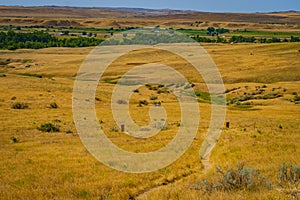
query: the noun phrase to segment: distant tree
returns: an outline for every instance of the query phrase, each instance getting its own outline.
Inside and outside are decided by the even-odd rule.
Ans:
[[[257,40],[256,39],[255,37],[250,37],[236,36],[232,36],[229,41],[232,42],[237,43],[244,42],[249,43],[253,43]]]
[[[290,42],[300,42],[300,38],[298,37],[291,36]]]
[[[96,46],[100,44],[103,40],[102,39],[90,38],[67,38],[59,39],[45,32],[40,31],[36,31],[31,33],[18,33],[13,31],[9,31],[7,32],[0,32],[0,49],[6,49],[13,50],[23,48],[37,49],[51,47],[77,47],[92,46]]]
[[[67,31],[63,31],[62,34],[65,35],[69,35],[69,31],[65,30]]]
[[[219,28],[220,29],[216,29],[216,32],[219,34],[229,33],[231,31],[229,29]]]
[[[280,38],[273,37],[272,39],[272,43],[276,43],[281,42]]]
[[[208,27],[207,30],[207,34],[210,35],[214,35],[215,29],[214,27]]]

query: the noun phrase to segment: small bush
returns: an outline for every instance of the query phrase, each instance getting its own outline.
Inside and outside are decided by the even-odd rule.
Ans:
[[[11,137],[12,142],[14,143],[18,143],[19,141],[20,140],[16,137],[15,136]]]
[[[236,90],[239,90],[241,88],[239,87],[237,88],[226,89],[225,92],[226,94]]]
[[[152,86],[149,84],[145,84],[145,88],[146,87],[150,90],[152,90]]]
[[[191,185],[191,189],[203,190],[204,192],[223,191],[246,190],[257,190],[259,187],[264,186],[268,187],[269,184],[270,187],[270,183],[268,184],[265,182],[265,178],[262,176],[260,176],[258,171],[251,167],[247,166],[246,167],[244,162],[239,162],[241,163],[238,163],[235,169],[231,167],[228,168],[227,171],[222,171],[220,167],[216,167],[216,171],[221,175],[217,182],[210,182],[207,180],[201,181],[192,186]]]
[[[156,100],[153,104],[153,105],[158,107],[161,106],[161,102],[160,101],[156,102]]]
[[[136,89],[132,91],[135,93],[139,93],[139,89]]]
[[[294,99],[294,101],[300,101],[300,96],[296,95]]]
[[[8,48],[6,49],[11,50],[16,50],[18,48],[16,46],[10,45],[6,47]]]
[[[144,106],[148,105],[148,104],[147,100],[140,100],[139,103],[140,108],[141,106],[146,105]]]
[[[263,179],[263,177],[259,177],[259,173],[256,169],[246,166],[245,166],[244,162],[240,162],[242,163],[238,163],[236,169],[231,168],[231,167],[225,172],[222,171],[218,166],[217,171],[217,172],[221,174],[222,178],[220,182],[220,185],[223,190],[227,190],[246,189],[255,189],[259,186],[260,186]]]
[[[284,163],[280,166],[279,170],[278,177],[281,183],[290,183],[295,184],[300,182],[300,166],[294,166],[290,163]]]
[[[89,192],[85,190],[81,190],[80,192],[79,190],[78,196],[82,198],[88,198],[89,196]]]
[[[157,93],[157,94],[166,93],[164,94],[171,93],[166,89],[168,88],[162,88],[158,90]]]
[[[159,98],[155,95],[151,95],[150,98],[150,100],[157,100]]]
[[[43,124],[38,128],[40,131],[47,132],[58,132],[60,131],[59,127],[56,127],[58,126],[51,124],[53,123],[45,123],[47,124]]]
[[[289,99],[291,103],[292,102],[296,104],[299,104],[300,102],[300,96],[296,95],[296,96],[293,97],[295,98]]]
[[[12,109],[25,109],[29,108],[28,104],[26,103],[21,102],[17,102],[12,105]]]
[[[59,108],[58,107],[57,103],[55,102],[54,102],[50,104],[50,108],[55,109]]]
[[[284,96],[282,94],[278,93],[270,93],[265,95],[259,96],[258,96],[254,99],[265,99],[263,100],[269,99],[273,99],[278,98]]]
[[[110,131],[113,132],[119,132],[119,128],[116,126],[112,126],[111,128],[110,126]]]

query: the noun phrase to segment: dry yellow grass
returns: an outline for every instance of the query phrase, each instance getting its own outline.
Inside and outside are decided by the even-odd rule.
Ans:
[[[203,174],[201,162],[198,157],[198,152],[207,129],[210,116],[210,104],[200,102],[201,118],[197,138],[185,154],[173,164],[156,172],[141,174],[128,174],[111,169],[100,163],[87,152],[77,135],[72,116],[72,89],[76,73],[81,63],[92,48],[51,48],[38,50],[0,51],[0,60],[10,59],[10,64],[0,69],[8,77],[0,77],[0,156],[0,199],[96,199],[109,196],[113,199],[127,199],[156,186],[168,184],[141,196],[145,199],[236,199],[275,198],[288,199],[287,195],[274,190],[265,190],[254,192],[215,193],[211,195],[203,195],[200,191],[190,190],[189,186],[197,181],[215,175],[214,166],[219,165],[223,167],[234,164],[239,160],[244,160],[250,165],[258,169],[272,181],[276,183],[277,167],[284,162],[291,162],[299,166],[300,136],[300,118],[299,105],[280,98],[269,100],[253,100],[253,109],[234,109],[233,105],[229,106],[226,120],[230,122],[230,129],[225,129],[211,156],[212,169]],[[279,91],[286,89],[283,98],[292,98],[294,92],[300,93],[299,70],[300,62],[299,43],[293,44],[277,44],[259,45],[255,44],[227,45],[206,44],[205,47],[218,66],[227,88],[241,87],[240,91],[229,93],[229,98],[239,96],[248,90],[255,91],[255,86],[267,86],[266,91],[270,92],[274,88]],[[159,148],[169,142],[178,127],[174,123],[178,121],[178,115],[170,116],[170,128],[152,138],[141,140],[131,138],[121,133],[109,132],[110,127],[114,125],[111,115],[109,97],[114,85],[101,81],[96,96],[102,100],[96,102],[98,118],[104,121],[102,125],[109,138],[116,144],[127,150],[135,152],[151,151]],[[122,60],[116,61],[103,79],[119,76],[121,71],[131,69],[133,63],[146,62],[154,54],[159,61],[159,55],[170,57],[165,62],[188,76],[196,85],[196,89],[206,91],[201,79],[190,75],[193,71],[187,66],[182,67],[182,61],[172,62],[174,57],[165,52],[156,52],[150,49],[146,52],[135,52],[130,60]],[[132,116],[141,124],[146,123],[148,119],[139,117],[149,110],[149,106],[136,107],[136,102],[141,98],[147,98],[154,92],[142,87],[139,95],[132,96]],[[41,125],[50,122],[60,126],[61,133],[44,133],[36,129]],[[178,107],[177,103],[171,101],[173,95],[160,95],[159,98],[164,99],[167,110],[173,113]],[[19,110],[10,109],[13,102],[25,102],[29,104],[29,109]],[[20,73],[41,74],[43,78],[25,76]],[[58,104],[58,109],[50,109],[49,104],[53,102]],[[19,143],[13,143],[12,137],[19,138]],[[118,75],[113,73],[118,69]]]
[[[7,26],[11,25],[18,26],[34,26],[36,25],[60,27],[91,27],[95,28],[112,27],[116,28],[123,27],[153,27],[159,25],[162,27],[185,28],[196,28],[203,29],[211,26],[242,30],[245,29],[257,30],[292,31],[300,31],[300,26],[299,24],[300,16],[299,12],[275,13],[219,13],[197,12],[192,12],[188,11],[184,12],[168,10],[154,10],[142,11],[142,12],[134,10],[117,10],[106,8],[87,8],[65,7],[22,7],[0,6],[0,24]],[[202,23],[195,26],[195,21],[201,21]]]

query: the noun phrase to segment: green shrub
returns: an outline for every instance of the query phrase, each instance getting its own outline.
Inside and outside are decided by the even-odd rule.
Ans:
[[[56,102],[54,102],[50,104],[50,108],[54,109],[58,108],[58,106]]]
[[[17,47],[13,45],[11,45],[7,46],[7,49],[10,50],[16,50],[17,48]]]
[[[144,106],[148,105],[148,104],[147,100],[140,100],[139,102],[139,106],[141,106],[146,105]]]
[[[279,167],[278,177],[281,183],[294,183],[292,184],[299,183],[300,181],[300,166],[294,166],[290,163],[284,163]]]
[[[151,95],[150,98],[150,100],[157,100],[159,98],[155,95]]]
[[[81,190],[80,192],[79,190],[78,196],[81,198],[88,198],[89,196],[89,192],[85,190]]]
[[[266,182],[264,177],[259,175],[259,171],[251,167],[247,166],[246,167],[244,162],[241,162],[237,164],[236,168],[229,167],[226,171],[222,171],[221,167],[217,167],[216,170],[221,176],[219,178],[216,182],[209,182],[208,180],[200,181],[194,185],[191,186],[191,189],[203,190],[204,192],[223,191],[246,190],[253,191],[263,186],[266,187],[271,187],[271,184]]]
[[[20,140],[16,137],[15,136],[11,137],[12,142],[14,143],[18,143],[19,141]]]
[[[26,103],[21,102],[17,102],[12,105],[12,109],[25,109],[29,108],[28,104]]]
[[[296,95],[294,98],[294,101],[300,101],[300,96]]]
[[[157,94],[166,93],[170,93],[167,88],[162,88],[158,90],[157,93]]]
[[[60,130],[58,126],[54,125],[51,123],[45,123],[47,124],[43,124],[38,128],[40,131],[47,132],[59,132]]]
[[[211,102],[209,101],[211,101],[211,97],[209,92],[205,92],[195,91],[195,95],[198,97],[199,97],[204,100],[207,101]]]
[[[155,101],[154,100],[153,105],[158,107],[161,106],[161,102],[159,101],[157,102]]]
[[[96,97],[95,96],[95,100],[98,101],[102,101],[100,98]]]
[[[111,126],[110,129],[111,132],[119,132],[119,128],[116,126]]]

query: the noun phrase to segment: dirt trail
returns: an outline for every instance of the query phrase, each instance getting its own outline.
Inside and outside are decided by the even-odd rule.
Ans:
[[[212,166],[209,159],[211,153],[215,146],[217,142],[221,132],[219,131],[212,131],[204,141],[200,149],[199,154],[203,167],[203,171],[202,169],[201,173],[206,173]],[[166,183],[162,183],[158,185],[146,188],[138,193],[135,197],[135,199],[145,199],[151,193],[155,191],[157,191],[163,188],[179,182],[180,181],[187,178],[193,174],[197,173],[195,172],[188,174],[190,175],[178,177]]]
[[[147,198],[147,196],[153,192],[160,190],[162,190],[161,189],[184,180],[185,179],[186,179],[192,175],[196,173],[194,172],[186,176],[182,176],[175,179],[167,183],[168,184],[162,183],[162,184],[147,188],[146,188],[138,193],[135,197],[136,200],[139,200]],[[209,160],[209,156],[207,156],[207,157],[201,160],[203,167],[203,171],[200,172],[203,173],[204,173],[208,171],[211,167],[212,166]]]

